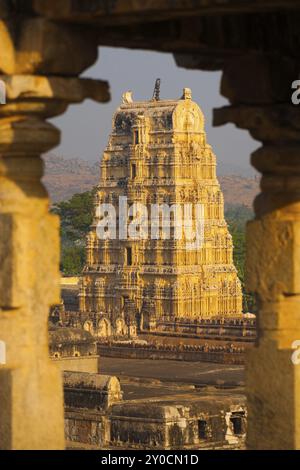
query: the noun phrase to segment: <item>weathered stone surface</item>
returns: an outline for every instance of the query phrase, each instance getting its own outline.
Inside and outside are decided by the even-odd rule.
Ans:
[[[23,115],[39,116],[43,118],[49,118],[63,113],[67,108],[70,103],[79,103],[88,98],[98,102],[107,102],[110,98],[109,87],[107,82],[99,80],[56,77],[50,77],[35,75],[17,75],[9,76],[0,75],[0,79],[6,84],[6,92],[7,104],[0,107],[0,116],[6,117],[10,116]]]
[[[115,403],[122,401],[122,393],[119,379],[117,377],[86,373],[64,372],[64,381],[65,403],[66,406],[72,408],[82,408],[99,410],[102,409],[107,409]]]
[[[8,16],[11,11],[10,4],[9,0],[2,0],[0,3],[0,19],[4,19],[8,17]]]
[[[122,384],[127,388],[121,401],[120,386],[115,377],[90,374],[64,374],[64,385],[66,401],[65,420],[67,444],[69,448],[100,449],[111,445],[114,449],[125,450],[131,449],[140,450],[176,449],[188,447],[190,449],[244,449],[247,414],[245,398],[236,391],[227,393],[223,391],[195,394],[188,384],[182,386],[152,379],[153,369],[148,375],[145,371],[147,380],[131,378],[129,386],[126,379]],[[144,396],[145,392],[151,399]],[[181,388],[182,394],[177,394]]]
[[[299,151],[295,141],[285,145],[281,142],[263,146],[252,154],[252,163],[255,168],[262,172],[261,187],[262,191],[254,201],[254,207],[257,215],[262,216],[270,214],[270,218],[286,220],[298,220],[300,212],[299,186],[300,180],[299,169],[297,165]]]
[[[7,97],[7,104],[0,106],[0,117],[8,118],[2,122],[3,131],[10,119],[15,120],[17,115],[20,122],[34,120],[38,122],[36,118],[40,118],[44,119],[56,116],[64,112],[70,103],[79,103],[88,97],[102,103],[108,101],[110,96],[107,82],[86,79],[82,79],[54,77],[49,78],[40,76],[1,76],[1,79],[6,83]],[[50,125],[45,124],[41,121],[39,126],[50,129]],[[49,149],[59,141],[50,144]],[[28,119],[25,117],[32,116]]]
[[[250,3],[238,0],[199,0],[196,4],[191,0],[178,0],[171,10],[168,0],[151,0],[145,3],[142,0],[133,2],[126,0],[109,1],[105,6],[101,0],[86,0],[84,4],[79,1],[75,2],[71,0],[54,0],[50,3],[46,3],[42,0],[33,0],[33,7],[36,12],[51,18],[86,22],[95,22],[95,18],[102,18],[107,21],[112,17],[121,17],[122,21],[126,19],[128,23],[135,20],[136,15],[142,20],[147,21],[165,18],[175,18],[177,17],[209,14],[215,14],[235,12],[245,12],[275,9],[279,7],[282,9],[288,8],[290,9],[299,7],[297,0],[259,0]]]
[[[14,69],[15,61],[15,51],[13,42],[9,28],[7,22],[0,19],[0,39],[1,45],[0,68],[0,72],[8,71],[8,73],[12,73]]]
[[[64,444],[62,412],[62,390],[60,377],[56,368],[48,359],[47,331],[46,329],[49,305],[59,300],[58,246],[59,242],[57,218],[47,214],[47,200],[44,193],[35,191],[34,174],[22,175],[19,182],[16,174],[9,165],[12,159],[7,159],[8,174],[1,174],[1,222],[5,224],[1,231],[3,239],[0,245],[0,257],[4,262],[1,266],[1,313],[0,318],[1,340],[5,342],[7,349],[7,361],[0,371],[1,390],[0,395],[1,402],[8,405],[0,407],[0,449],[62,449]],[[3,245],[5,232],[8,244]],[[28,435],[28,425],[30,429],[30,439]],[[11,219],[10,224],[5,219]],[[32,209],[36,209],[34,216]],[[30,194],[30,198],[24,194]]]
[[[294,141],[298,143],[299,139],[300,123],[300,111],[299,107],[288,104],[279,104],[271,106],[239,105],[235,106],[228,106],[214,110],[214,118],[213,122],[215,126],[220,126],[229,123],[235,124],[238,128],[247,129],[254,139],[266,142],[281,142],[288,141],[290,142]]]
[[[204,55],[195,52],[194,53],[186,54],[175,53],[174,58],[177,66],[182,67],[188,69],[201,69],[213,71],[222,69],[224,62],[224,57],[222,56],[219,57],[215,54],[213,58],[211,57],[206,57],[205,53]]]
[[[247,448],[258,450],[288,450],[300,448],[300,433],[299,410],[296,405],[300,391],[300,367],[292,363],[292,352],[291,345],[285,349],[278,349],[278,344],[275,340],[265,339],[261,337],[259,347],[252,350],[249,354],[247,365],[247,389],[248,417]]]
[[[55,367],[46,356],[47,350],[46,346],[33,351],[32,345],[35,337],[31,334],[29,338],[30,322],[26,322],[22,316],[18,316],[19,323],[23,323],[23,329],[15,322],[13,332],[3,328],[3,318],[1,318],[1,335],[7,341],[11,338],[16,339],[16,330],[29,339],[22,348],[20,343],[16,342],[16,348],[8,349],[9,366],[1,366],[0,375],[0,398],[1,402],[0,413],[0,420],[1,450],[13,449],[20,450],[62,449],[64,444],[62,411],[63,396],[60,375]],[[24,365],[25,361],[30,363],[30,368]],[[20,354],[22,361],[15,360]],[[16,312],[9,312],[10,317]],[[12,322],[7,321],[7,325]],[[26,314],[23,310],[22,315]]]
[[[38,101],[20,101],[10,102],[0,107],[0,117],[6,118],[10,118],[16,116],[22,117],[30,115],[32,117],[36,117],[46,119],[52,118],[64,113],[67,109],[70,103],[63,101],[59,101],[47,99],[43,101],[42,100]]]
[[[23,216],[13,217],[9,214],[0,214],[0,229],[2,236],[0,242],[1,245],[0,250],[0,303],[0,309],[8,309],[17,308],[24,304],[24,291],[22,285],[22,280],[25,274],[24,269],[24,264],[20,263],[20,260],[25,256],[24,243],[23,244],[26,234],[26,227]]]
[[[248,433],[247,442],[250,449],[298,449],[300,445],[300,429],[298,396],[300,383],[299,368],[292,363],[293,341],[300,337],[299,316],[300,272],[299,267],[300,197],[299,150],[299,109],[291,105],[291,83],[298,74],[298,62],[287,58],[282,55],[276,60],[277,55],[248,54],[229,60],[224,72],[222,92],[234,105],[215,111],[214,123],[220,125],[230,122],[235,123],[238,127],[248,129],[253,137],[261,141],[265,144],[252,155],[252,165],[262,173],[261,184],[261,192],[253,204],[257,219],[247,224],[247,248],[246,283],[248,290],[256,293],[259,308],[258,317],[258,339],[256,347],[248,355],[246,381],[249,411]]]
[[[109,87],[108,82],[100,80],[56,77],[55,76],[23,75],[14,75],[10,76],[4,75],[0,75],[0,79],[6,84],[7,101],[26,100],[54,100],[63,101],[69,103],[79,103],[88,98],[98,102],[106,102],[110,100]]]
[[[50,321],[49,332],[49,343],[50,357],[62,371],[70,371],[90,373],[99,374],[100,361],[97,352],[97,344],[91,334],[81,329],[68,328],[64,328],[60,326],[55,326]],[[50,319],[54,320],[56,312],[56,308],[51,310]]]
[[[294,295],[300,293],[300,271],[298,265],[300,253],[299,248],[300,221],[297,221],[280,219],[278,215],[278,220],[272,219],[257,220],[248,223],[247,232],[247,285],[249,290],[258,293],[261,298],[268,301],[275,300],[279,300],[281,295],[288,294]],[[266,276],[261,277],[260,272],[266,273]]]
[[[292,140],[288,142],[275,142],[269,145],[265,145],[254,152],[251,156],[251,162],[254,167],[265,176],[266,175],[270,176],[273,175],[281,176],[286,179],[284,181],[292,180],[294,176],[299,175],[300,171],[298,163],[299,161],[299,143]],[[294,191],[297,188],[293,188]]]
[[[278,298],[276,303],[273,298],[271,302],[264,300],[263,306],[264,314],[259,321],[259,329],[262,337],[264,336],[276,341],[279,349],[291,349],[292,343],[300,338],[300,295],[290,295],[283,292]]]
[[[75,76],[79,74],[96,61],[98,52],[96,43],[93,37],[89,31],[85,31],[85,34],[81,34],[77,29],[67,25],[59,25],[41,18],[29,18],[22,21],[16,34],[12,23],[3,21],[0,22],[0,37],[2,44],[4,40],[4,57],[1,52],[0,61],[0,70],[4,74],[30,74],[35,73],[68,76]]]
[[[267,56],[263,54],[254,53],[237,57],[227,61],[222,78],[221,87],[221,91],[222,95],[229,99],[232,104],[245,104],[249,103],[253,104],[276,103],[289,102],[291,95],[291,85],[298,73],[298,66],[295,61],[281,56],[277,54]]]
[[[246,415],[242,397],[220,397],[213,395],[210,400],[205,397],[197,397],[173,400],[168,399],[154,402],[146,402],[139,399],[137,403],[127,402],[112,405],[110,416],[111,428],[111,440],[115,446],[120,446],[123,442],[149,449],[181,449],[186,447],[198,449],[238,448],[242,447],[246,429],[245,425]],[[233,418],[235,413],[240,421],[240,434],[235,433],[233,425]]]
[[[33,152],[39,151],[44,153],[60,143],[60,132],[56,127],[49,123],[33,117],[31,118],[14,116],[9,118],[0,119],[0,151],[2,154],[9,151],[9,150],[24,153],[28,152],[29,156]]]

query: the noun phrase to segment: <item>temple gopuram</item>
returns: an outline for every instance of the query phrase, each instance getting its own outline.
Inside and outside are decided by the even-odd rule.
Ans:
[[[233,260],[233,243],[224,216],[224,206],[223,197],[216,174],[216,158],[206,139],[203,114],[198,105],[192,101],[191,90],[185,87],[182,98],[175,100],[160,100],[157,87],[151,101],[133,101],[131,92],[124,93],[123,100],[113,119],[113,129],[103,156],[101,167],[101,177],[95,200],[95,218],[87,239],[87,263],[80,282],[80,315],[85,321],[85,328],[100,337],[113,336],[134,336],[137,331],[155,331],[158,325],[165,330],[175,321],[224,318],[242,318],[242,299],[241,286]],[[191,247],[184,232],[182,237],[175,237],[178,220],[174,207],[202,207],[202,238],[200,244]],[[125,199],[127,223],[136,223],[137,236],[130,238],[120,225],[120,216],[117,217],[117,229],[113,237],[100,238],[97,228],[103,216],[98,212],[99,205],[112,204],[118,214]],[[149,235],[153,233],[153,219],[150,215],[153,207],[170,208],[169,237],[162,230],[164,221],[160,212],[155,220],[159,235],[155,240]],[[138,233],[140,220],[139,207],[147,208],[149,233]],[[196,229],[196,210],[191,209],[191,224]]]

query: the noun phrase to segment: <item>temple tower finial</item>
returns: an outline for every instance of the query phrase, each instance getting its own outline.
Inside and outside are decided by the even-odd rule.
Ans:
[[[155,86],[152,99],[154,101],[159,101],[160,99],[160,90],[161,80],[162,79],[158,78],[155,83]]]

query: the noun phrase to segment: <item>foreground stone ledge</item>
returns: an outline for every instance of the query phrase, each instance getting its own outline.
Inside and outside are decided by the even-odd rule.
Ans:
[[[276,50],[267,54],[263,54],[259,52],[252,53],[248,52],[237,56],[228,61],[224,69],[221,84],[221,94],[230,100],[231,104],[249,104],[252,106],[256,104],[272,104],[290,102],[291,90],[291,85],[297,76],[298,69],[297,62],[289,57],[279,54]]]
[[[63,394],[60,371],[47,359],[45,346],[42,351],[36,351],[32,344],[26,351],[26,356],[23,355],[22,367],[14,368],[9,365],[5,367],[0,366],[0,399],[1,403],[0,412],[0,450],[64,450],[64,426],[62,410]],[[15,339],[15,333],[10,338],[12,343]]]
[[[108,102],[110,99],[109,86],[107,81],[79,78],[50,77],[38,75],[0,75],[0,80],[5,81],[8,101],[22,100],[41,99],[58,100],[71,103],[79,103],[88,98],[98,102]]]
[[[269,0],[250,2],[231,0],[217,1],[219,0],[198,0],[196,4],[191,0],[179,0],[171,8],[169,0],[131,1],[125,0],[109,1],[105,4],[100,0],[85,0],[84,5],[80,5],[81,2],[74,3],[72,0],[54,0],[49,4],[42,0],[33,0],[32,4],[35,12],[41,15],[54,19],[62,19],[74,21],[85,21],[92,22],[96,19],[102,19],[107,22],[109,18],[129,23],[135,20],[136,15],[140,20],[147,21],[151,21],[165,17],[170,18],[211,13],[217,14],[235,11],[243,12],[260,10],[262,11],[267,10],[271,7],[292,8],[297,8],[299,5],[297,1]]]
[[[72,25],[57,24],[44,18],[32,17],[28,16],[29,12],[22,17],[22,21],[18,23],[17,33],[16,30],[16,15],[18,12],[14,11],[12,15],[5,20],[0,20],[0,39],[3,51],[0,56],[0,72],[7,74],[30,74],[35,73],[39,74],[67,76],[76,76],[80,74],[97,60],[98,52],[97,43],[92,30],[86,30],[83,35],[82,32]]]
[[[246,272],[247,286],[250,291],[257,292],[264,300],[279,300],[281,295],[285,294],[300,294],[300,271],[297,265],[300,255],[299,246],[300,221],[274,220],[256,220],[248,223],[247,228],[247,261]],[[263,272],[265,274],[263,277],[259,274]]]
[[[4,154],[9,152],[32,155],[34,150],[40,153],[44,153],[60,143],[60,132],[56,127],[51,124],[34,117],[13,116],[5,119],[0,119],[0,152]]]
[[[258,450],[283,450],[300,449],[300,431],[299,408],[296,401],[300,391],[300,370],[299,365],[294,365],[291,360],[293,351],[291,348],[281,348],[275,340],[261,337],[259,343],[259,347],[253,349],[248,355],[246,366],[247,381],[246,386],[248,409],[248,421],[247,448]]]
[[[250,134],[257,140],[264,141],[281,141],[288,140],[290,143],[299,141],[300,120],[300,108],[291,104],[278,104],[271,106],[267,105],[263,106],[249,106],[240,104],[236,106],[227,106],[214,110],[214,117],[213,122],[214,126],[221,126],[229,123],[233,123],[239,128],[249,130]]]
[[[0,309],[7,309],[18,308],[25,303],[25,293],[22,285],[22,281],[27,273],[24,270],[24,258],[26,251],[26,247],[23,242],[27,239],[26,220],[22,215],[0,214],[0,230],[1,234],[0,245]]]
[[[264,314],[259,320],[259,329],[269,335],[274,337],[277,336],[284,348],[290,348],[293,341],[300,339],[300,295],[282,295],[278,302],[263,302],[262,306]],[[282,340],[288,339],[287,344]]]

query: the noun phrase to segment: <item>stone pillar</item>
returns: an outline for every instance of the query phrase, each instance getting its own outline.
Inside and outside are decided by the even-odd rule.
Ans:
[[[247,226],[247,288],[257,295],[259,308],[258,319],[258,337],[256,347],[249,353],[246,368],[246,387],[248,398],[248,431],[247,444],[249,449],[300,449],[300,366],[292,363],[293,342],[300,339],[300,139],[300,109],[291,104],[291,83],[300,75],[293,60],[279,56],[265,56],[256,54],[233,59],[225,68],[222,83],[222,93],[231,100],[232,105],[215,111],[215,125],[231,122],[242,128],[248,129],[254,138],[263,142],[263,146],[252,155],[252,164],[262,174],[261,191],[254,203],[255,219]]]
[[[60,302],[59,247],[59,222],[57,217],[49,213],[48,195],[41,182],[43,174],[43,162],[40,155],[58,144],[60,138],[59,131],[45,120],[65,111],[69,102],[80,102],[88,96],[102,102],[110,99],[106,83],[76,79],[77,75],[97,57],[94,45],[90,50],[88,39],[81,39],[68,27],[58,26],[37,18],[25,20],[14,31],[8,22],[0,21],[0,41],[5,53],[0,55],[0,78],[6,85],[7,105],[0,105],[0,340],[6,343],[6,364],[0,366],[0,449],[64,449],[63,393],[60,372],[49,359],[48,340],[48,321],[49,307]]]

